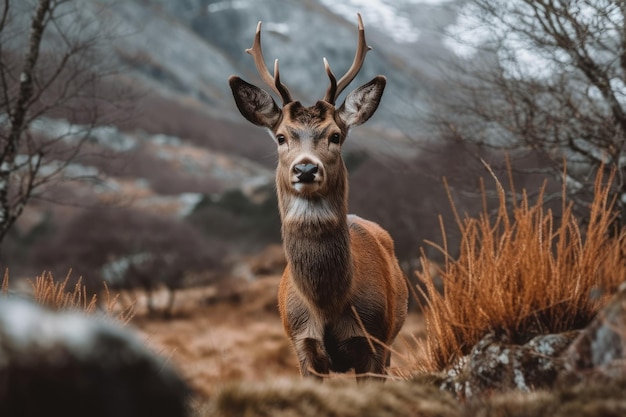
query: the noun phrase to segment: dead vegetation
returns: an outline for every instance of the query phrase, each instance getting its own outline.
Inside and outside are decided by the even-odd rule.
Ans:
[[[254,382],[244,381],[227,384],[218,389],[208,402],[198,405],[194,410],[196,416],[261,415],[291,416],[320,415],[352,416],[357,415],[394,416],[399,415],[449,416],[621,415],[626,408],[623,398],[624,379],[584,382],[573,385],[557,385],[527,392],[514,389],[490,392],[485,395],[459,402],[441,389],[443,374],[439,372],[463,356],[489,331],[504,334],[514,343],[523,343],[538,335],[561,332],[586,326],[607,301],[626,275],[626,267],[623,257],[625,234],[613,229],[614,210],[607,190],[613,178],[596,177],[595,196],[586,219],[574,217],[569,202],[564,199],[559,212],[546,208],[543,189],[532,204],[528,192],[522,191],[519,198],[508,200],[502,184],[497,180],[499,203],[494,217],[490,214],[486,203],[482,214],[476,218],[456,216],[462,236],[462,244],[458,257],[453,257],[447,244],[438,248],[446,255],[447,262],[439,268],[444,286],[443,292],[437,292],[429,267],[419,276],[425,285],[426,359],[417,350],[411,365],[420,371],[401,373],[403,380],[392,380],[383,385],[355,384],[334,377],[322,384],[299,380]],[[510,195],[517,195],[511,181]]]
[[[424,271],[418,274],[425,287],[426,352],[427,362],[418,366],[431,371],[442,370],[466,354],[489,331],[505,333],[513,342],[524,343],[536,335],[561,332],[582,327],[589,322],[606,299],[626,277],[626,262],[623,255],[626,248],[626,232],[612,229],[615,214],[609,192],[612,177],[604,178],[600,169],[595,182],[595,194],[587,219],[582,220],[575,217],[563,190],[563,201],[560,214],[545,208],[543,188],[533,204],[526,190],[522,190],[519,197],[508,199],[504,187],[494,175],[499,199],[496,215],[492,217],[485,202],[482,214],[474,218],[463,217],[455,210],[456,223],[462,234],[459,257],[455,260],[450,254],[450,249],[445,242],[445,228],[441,225],[445,243],[439,248],[446,258],[444,266],[438,269],[444,285],[443,292],[438,292],[431,274],[430,261],[423,255]],[[512,180],[509,195],[517,196]],[[485,196],[484,183],[480,183]]]
[[[40,275],[35,277],[34,281],[30,281],[32,299],[38,304],[54,310],[66,310],[79,311],[89,314],[93,314],[99,309],[106,315],[113,318],[120,323],[124,325],[130,322],[135,313],[134,304],[119,309],[119,294],[113,294],[104,282],[101,294],[102,301],[98,299],[98,294],[90,293],[80,277],[74,284],[72,289],[69,285],[71,275],[70,270],[63,281],[56,280],[51,272],[45,271]],[[0,288],[0,293],[6,297],[9,293],[9,273],[6,269]]]
[[[196,416],[274,416],[278,417],[337,416],[375,416],[384,417],[409,415],[451,417],[460,415],[460,406],[452,396],[431,385],[420,383],[389,381],[383,385],[370,381],[357,386],[354,382],[343,379],[332,379],[322,384],[309,380],[298,382],[291,380],[280,380],[270,384],[233,384],[225,387],[215,401],[207,404],[197,412]]]
[[[471,217],[455,213],[462,238],[459,255],[453,257],[445,240],[439,248],[446,257],[445,265],[438,267],[422,257],[426,267],[419,277],[424,283],[426,333],[422,353],[413,345],[396,358],[394,377],[383,385],[358,384],[334,377],[322,384],[299,380],[294,356],[282,333],[275,305],[275,294],[278,277],[258,279],[235,292],[237,296],[214,300],[195,289],[182,291],[179,302],[187,308],[182,315],[164,321],[137,315],[133,320],[151,349],[167,357],[201,396],[191,404],[193,416],[260,415],[292,416],[299,415],[406,415],[410,414],[447,416],[478,415],[595,415],[610,410],[624,411],[623,381],[586,384],[522,393],[515,391],[461,403],[439,388],[440,381],[423,377],[426,372],[440,371],[466,354],[488,332],[504,333],[515,343],[524,343],[535,335],[561,332],[586,326],[626,276],[626,262],[623,255],[626,235],[613,229],[614,211],[607,191],[612,178],[596,177],[595,196],[587,218],[581,219],[573,214],[569,203],[564,199],[559,211],[546,208],[542,190],[534,201],[524,189],[518,194],[510,180],[508,193],[496,177],[499,201],[494,217],[486,203],[481,216]],[[56,282],[50,274],[44,274],[31,282],[35,299],[54,308],[93,311],[96,301],[79,283],[68,287],[68,279]],[[444,283],[443,292],[437,292],[432,275],[436,270]],[[2,291],[8,293],[8,274],[4,275]],[[412,342],[411,335],[423,336],[421,332],[406,333],[404,339]],[[570,414],[584,405],[588,413]],[[416,368],[422,376],[414,380]],[[576,400],[585,393],[586,402]],[[112,305],[113,297],[103,305]]]
[[[262,383],[237,383],[226,386],[209,402],[193,405],[192,417],[212,417],[245,416],[250,417],[273,416],[277,417],[336,416],[346,417],[361,416],[391,417],[412,415],[426,417],[498,417],[502,416],[515,417],[546,416],[572,417],[613,416],[623,415],[626,411],[626,401],[623,396],[626,380],[590,384],[582,383],[569,387],[552,390],[543,390],[527,393],[515,391],[463,403],[459,402],[450,394],[435,387],[431,381],[421,379],[409,381],[390,381],[384,384],[368,382],[359,385],[343,380],[331,380],[322,384],[311,381],[282,380]]]

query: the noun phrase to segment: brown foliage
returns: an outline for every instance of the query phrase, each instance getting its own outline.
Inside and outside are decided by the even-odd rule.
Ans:
[[[71,274],[71,270],[64,280],[60,281],[55,280],[51,272],[44,272],[33,281],[31,281],[32,293],[32,297],[35,302],[48,308],[55,310],[73,310],[91,314],[97,311],[98,305],[98,294],[90,293],[85,285],[82,284],[82,278],[79,278],[74,284],[73,289],[68,289]],[[117,307],[119,295],[111,293],[105,283],[103,295],[104,297],[104,302],[99,304],[104,306],[103,310],[106,315],[110,317],[114,317],[119,323],[127,324],[135,314],[133,305],[130,306],[120,311]],[[0,285],[0,295],[5,296],[9,295],[10,287],[8,270],[6,270]]]
[[[44,273],[40,276],[36,277],[34,282],[31,283],[33,288],[33,298],[38,303],[56,309],[64,309],[81,310],[90,313],[96,310],[96,300],[97,296],[94,293],[90,298],[87,294],[86,287],[81,284],[81,279],[78,280],[74,286],[74,290],[70,291],[66,288],[70,277],[69,272],[64,281],[56,282],[51,273]]]
[[[183,283],[188,274],[220,268],[222,251],[217,242],[210,242],[195,229],[183,221],[130,209],[103,209],[85,209],[57,233],[47,239],[40,239],[32,249],[34,263],[42,269],[51,270],[56,274],[66,270],[69,265],[78,276],[84,277],[83,283],[93,292],[101,290],[105,277],[104,269],[113,262],[120,262],[128,266],[109,278],[111,285],[119,288],[140,287],[152,289],[162,284],[170,288],[179,288]]]
[[[516,391],[493,395],[488,398],[458,403],[450,396],[431,385],[429,381],[413,381],[391,382],[383,385],[367,383],[358,386],[335,380],[322,384],[299,380],[286,380],[269,384],[232,384],[225,387],[206,403],[194,405],[192,417],[204,417],[242,415],[251,416],[307,416],[312,415],[355,416],[405,416],[409,415],[430,416],[477,416],[481,417],[496,416],[566,416],[570,417],[623,415],[626,410],[626,401],[623,394],[626,384],[626,380],[622,379],[610,383],[602,382],[584,383],[551,391],[542,390],[529,393]]]
[[[70,278],[71,272],[67,274],[66,278],[62,281],[56,281],[51,272],[45,272],[39,276],[31,283],[33,291],[33,298],[37,303],[56,310],[73,310],[85,312],[90,314],[95,312],[98,306],[98,295],[88,293],[87,287],[82,284],[82,278],[79,278],[74,285],[73,291],[67,288]],[[118,295],[112,295],[105,283],[104,288],[104,310],[108,316],[114,317],[120,322],[126,324],[131,320],[134,314],[134,308],[132,305],[115,314],[118,299]],[[4,277],[3,288],[8,288],[8,272]]]
[[[427,288],[425,315],[427,330],[426,348],[428,359],[425,368],[440,371],[468,352],[487,331],[505,332],[512,341],[523,342],[535,335],[580,328],[590,321],[608,294],[616,288],[626,275],[626,263],[623,256],[626,243],[626,232],[611,229],[616,216],[609,195],[612,177],[605,181],[599,169],[595,185],[595,194],[585,228],[572,213],[572,207],[563,191],[562,212],[559,219],[549,210],[545,209],[542,189],[536,203],[531,205],[525,189],[520,200],[508,204],[503,186],[495,177],[499,192],[499,207],[495,218],[489,215],[486,207],[480,216],[462,219],[456,214],[457,223],[462,235],[459,259],[451,258],[446,242],[439,248],[446,256],[446,262],[440,272],[444,285],[443,293],[437,292],[428,266],[418,276]],[[424,255],[422,261],[426,266],[431,265]]]
[[[383,385],[370,381],[357,385],[336,378],[321,384],[315,381],[305,380],[298,381],[286,380],[271,385],[265,384],[232,384],[223,388],[205,408],[197,411],[195,416],[232,416],[236,415],[255,416],[318,416],[322,415],[343,416],[405,416],[410,415],[452,417],[460,415],[460,406],[449,394],[430,385],[405,381],[389,381]]]

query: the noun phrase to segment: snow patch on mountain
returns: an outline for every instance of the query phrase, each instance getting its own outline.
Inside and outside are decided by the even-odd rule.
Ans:
[[[389,36],[395,41],[399,43],[414,43],[419,40],[421,33],[420,29],[416,27],[409,14],[404,10],[406,5],[419,4],[438,5],[451,2],[453,0],[404,0],[400,1],[394,0],[350,0],[345,2],[339,3],[333,0],[320,0],[321,3],[337,14],[349,20],[353,20],[357,12],[360,13],[367,24],[376,27]]]

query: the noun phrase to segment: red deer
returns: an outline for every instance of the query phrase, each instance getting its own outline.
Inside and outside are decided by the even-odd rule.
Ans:
[[[350,128],[366,122],[378,107],[386,82],[385,76],[379,76],[348,94],[343,104],[336,109],[335,101],[360,70],[369,47],[365,41],[363,22],[358,15],[358,46],[352,66],[338,82],[324,57],[324,64],[330,83],[324,99],[309,108],[292,99],[290,92],[280,80],[277,59],[274,66],[274,77],[269,72],[263,58],[260,36],[261,22],[257,26],[253,47],[245,51],[252,55],[261,79],[283,100],[280,108],[269,93],[232,75],[228,80],[237,106],[243,116],[254,124],[268,129],[277,146],[278,158],[276,185],[281,218],[283,243],[288,263],[282,277],[278,292],[279,308],[284,328],[297,354],[301,375],[323,376],[332,372],[346,372],[353,369],[356,374],[384,375],[390,363],[389,347],[406,319],[408,295],[406,281],[394,253],[394,243],[389,234],[377,224],[347,213],[348,182],[346,169],[341,154],[341,149]]]

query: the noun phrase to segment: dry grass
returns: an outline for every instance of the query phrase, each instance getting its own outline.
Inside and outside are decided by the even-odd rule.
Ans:
[[[82,284],[82,279],[79,278],[72,289],[68,288],[71,272],[71,270],[63,281],[56,281],[51,272],[45,272],[31,281],[32,291],[32,297],[37,303],[56,310],[73,310],[82,311],[90,314],[96,312],[99,306],[97,294],[88,294],[86,286]],[[132,305],[120,311],[116,309],[119,295],[112,295],[105,283],[103,295],[104,302],[100,303],[105,314],[115,318],[121,323],[126,324],[131,320],[134,315],[134,306]],[[0,288],[0,292],[4,295],[9,294],[9,274],[6,270]]]
[[[209,402],[195,406],[194,417],[217,417],[236,416],[259,417],[263,416],[286,417],[329,416],[346,417],[369,416],[392,417],[392,416],[455,417],[462,415],[460,404],[448,393],[432,385],[408,381],[392,381],[382,384],[372,381],[366,381],[358,385],[352,381],[333,379],[321,383],[308,379],[275,379],[258,383],[242,382],[225,385]]]
[[[445,242],[439,249],[445,254],[447,260],[440,272],[444,287],[443,295],[434,288],[430,262],[422,255],[425,270],[417,275],[425,285],[425,313],[427,339],[424,346],[428,359],[423,368],[431,371],[444,369],[466,353],[489,331],[504,332],[514,341],[522,342],[535,335],[568,330],[586,325],[609,295],[626,277],[626,263],[623,255],[626,248],[626,233],[612,230],[615,214],[609,196],[609,185],[613,178],[604,179],[599,173],[595,185],[595,196],[590,208],[590,214],[584,226],[573,214],[564,192],[560,219],[543,206],[544,190],[540,192],[536,203],[530,205],[527,193],[523,190],[521,200],[507,204],[505,190],[496,177],[499,205],[495,216],[490,216],[485,203],[483,213],[475,218],[467,217],[463,219],[455,212],[462,236],[459,259],[452,259]],[[512,195],[516,192],[510,184]]]
[[[36,302],[40,304],[55,309],[70,310],[81,310],[91,314],[97,309],[97,296],[94,294],[89,297],[85,287],[79,279],[74,286],[74,290],[68,290],[67,287],[70,277],[70,272],[63,281],[56,281],[50,272],[45,272],[40,276],[36,277],[31,284],[33,288],[33,297]]]

